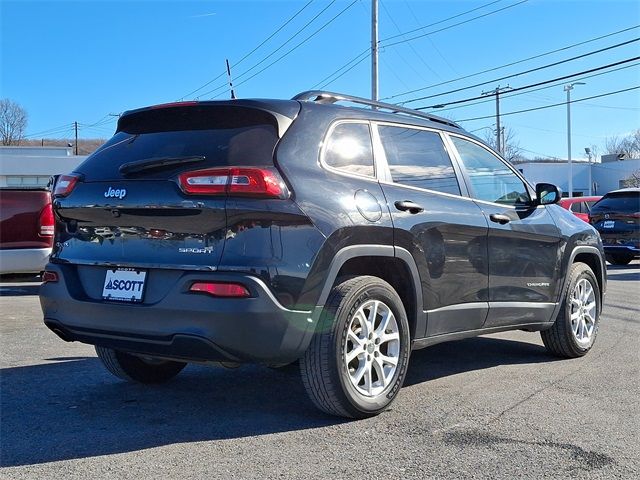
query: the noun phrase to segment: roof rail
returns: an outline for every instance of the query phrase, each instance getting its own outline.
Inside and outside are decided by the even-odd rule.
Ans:
[[[298,94],[292,98],[292,100],[305,101],[311,101],[322,104],[333,104],[339,102],[347,102],[369,106],[373,108],[392,111],[390,113],[400,113],[421,118],[440,123],[457,128],[461,128],[458,124],[445,118],[392,104],[375,101],[366,98],[319,90],[310,90]]]

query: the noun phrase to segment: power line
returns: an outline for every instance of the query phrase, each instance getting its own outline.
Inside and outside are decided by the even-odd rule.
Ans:
[[[485,7],[504,0],[497,0],[481,6],[441,20],[412,31],[421,30],[446,22]],[[340,67],[332,73],[316,84],[316,85],[321,84],[325,80],[337,74],[341,71],[346,68],[354,62],[358,61],[358,62],[362,61],[361,56],[369,53],[370,49],[369,46],[353,58]],[[461,22],[424,35],[423,36],[449,29],[467,22]],[[381,46],[384,41],[398,36],[390,37],[379,42]],[[468,20],[470,21],[474,20],[481,17],[475,17]],[[488,14],[497,13],[495,12],[491,12]],[[402,35],[408,34],[406,32]],[[482,16],[488,15],[486,14]]]
[[[489,12],[454,24],[443,28],[409,38],[384,45],[386,47],[392,46],[408,42],[452,28],[458,26],[495,14],[522,4],[528,2],[528,0],[521,0],[514,4]],[[382,43],[390,39],[387,39],[380,42]]]
[[[272,62],[257,72],[252,75],[241,82],[237,83],[237,87],[247,82],[263,72],[289,55],[312,38],[323,30],[329,25],[351,8],[355,4],[360,0],[353,0],[350,4],[316,30],[310,35]],[[241,76],[245,74],[239,75]]]
[[[49,129],[22,136],[25,138],[38,137],[44,135],[51,135],[59,133],[62,131],[66,131],[72,128],[72,124],[68,123],[57,127],[53,127]]]
[[[597,73],[590,75],[583,76],[576,80],[578,81],[603,75],[612,73],[629,68],[632,68],[640,65],[640,63],[636,63],[631,65],[627,65],[609,71]],[[493,100],[489,99],[470,103],[467,105],[460,105],[442,109],[434,110],[433,113],[438,113],[452,110],[492,102]],[[530,94],[534,92],[551,88],[558,86],[561,82],[534,89],[528,92],[511,93],[513,90],[504,95],[508,97]],[[629,107],[616,107],[621,109],[634,109]],[[552,99],[544,98],[542,99],[553,101]],[[580,76],[580,73],[571,76]],[[604,65],[603,69],[609,67]],[[602,107],[603,106],[593,105],[594,106]],[[607,107],[610,108],[616,108],[614,107]]]
[[[278,47],[257,63],[238,75],[235,79],[240,79],[258,67],[278,52],[293,40],[306,29],[335,3],[336,0],[333,0],[327,5],[302,27],[292,35]],[[221,84],[221,85],[199,95],[199,97],[203,97],[219,90],[228,87],[226,83]],[[262,69],[258,72],[250,77],[249,79],[254,77],[269,67],[274,63],[270,63],[267,67]],[[237,84],[238,86],[246,82],[246,80]],[[293,48],[294,51],[299,45]],[[311,36],[315,35],[316,31]]]
[[[598,71],[624,64],[635,61],[640,60],[640,56],[638,56],[598,67],[567,75],[548,80],[510,89],[504,96],[508,96],[515,92],[544,85],[551,83],[560,81]],[[484,95],[469,98],[445,103],[440,105],[444,106],[460,104],[484,98]],[[416,108],[416,110],[423,110],[429,108],[437,108],[439,105],[434,105],[430,106],[427,106]]]
[[[487,3],[475,8],[460,13],[435,22],[427,25],[422,26],[412,30],[388,37],[381,40],[381,43],[387,41],[417,32],[446,22],[463,16],[476,11],[500,2],[505,0],[494,0],[494,1]]]
[[[342,77],[346,74],[365,60],[366,60],[370,57],[370,53],[371,52],[367,51],[365,56],[361,58],[361,59],[339,75],[334,78],[329,82],[322,85],[321,89],[324,89],[332,83]]]
[[[314,0],[311,0],[306,4],[287,20],[278,28],[270,35],[264,40],[256,47],[242,57],[239,61],[234,63],[233,67],[237,66],[249,57],[281,31],[292,21],[300,15],[308,6],[312,4]],[[188,97],[201,90],[212,83],[225,75],[226,71],[224,71],[214,78],[202,85],[196,89],[181,97],[181,99]]]
[[[637,38],[606,47],[580,55],[534,68],[498,78],[468,86],[459,88],[444,92],[427,96],[413,98],[399,103],[397,104],[402,105],[441,96],[487,85],[523,75],[531,73],[573,61],[624,46],[635,42],[640,41],[640,38]]]
[[[430,72],[437,77],[440,78],[436,71],[427,63],[412,44],[409,44],[409,46],[415,55]],[[395,50],[399,58],[404,61],[411,70],[422,79],[425,80],[421,73],[416,69],[412,63],[408,62],[400,52],[398,48],[394,47]],[[391,22],[392,22],[398,32],[402,32],[399,26],[391,14],[389,10],[386,6],[385,2],[381,2],[381,6]]]
[[[613,95],[630,91],[640,89],[640,85],[615,91],[574,100],[571,100],[571,104]],[[563,102],[521,110],[510,112],[505,113],[501,113],[502,116],[512,115],[534,111],[560,106],[564,106],[568,103],[565,101]],[[457,122],[465,122],[491,118],[495,117],[492,115],[487,116],[477,117],[472,118],[455,120]]]
[[[449,80],[430,85],[416,89],[400,93],[387,97],[383,98],[383,100],[387,100],[429,89],[463,80],[512,66],[532,60],[550,55],[600,40],[626,32],[635,29],[640,28],[640,24],[630,27],[603,35],[577,43],[569,45],[553,50],[502,65]]]

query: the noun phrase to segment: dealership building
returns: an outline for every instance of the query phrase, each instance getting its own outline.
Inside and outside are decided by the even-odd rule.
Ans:
[[[88,157],[72,155],[72,147],[10,146],[0,146],[0,187],[25,188],[32,188],[40,186],[46,186],[51,175],[64,174],[72,171]]]

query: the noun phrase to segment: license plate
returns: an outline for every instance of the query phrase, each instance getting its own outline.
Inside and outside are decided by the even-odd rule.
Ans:
[[[615,224],[615,221],[613,220],[608,220],[603,222],[603,228],[614,228]]]
[[[103,299],[128,302],[141,302],[143,297],[146,276],[146,272],[132,269],[119,268],[107,270],[102,295]]]

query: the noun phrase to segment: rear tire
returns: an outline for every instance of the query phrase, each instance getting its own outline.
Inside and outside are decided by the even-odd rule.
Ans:
[[[100,346],[96,346],[95,349],[98,356],[107,370],[115,376],[124,380],[147,384],[155,384],[164,383],[175,377],[186,365],[186,363],[168,360],[148,359],[139,356]]]
[[[630,263],[633,259],[633,255],[621,254],[606,254],[606,260],[613,265],[626,265]]]
[[[386,409],[396,397],[404,381],[410,354],[410,337],[408,321],[403,304],[397,293],[387,282],[372,276],[361,276],[340,281],[331,291],[319,320],[318,327],[309,347],[300,361],[302,379],[307,393],[316,407],[328,414],[351,418],[363,418],[377,415]]]
[[[556,356],[564,358],[575,358],[583,356],[591,349],[597,336],[601,306],[599,286],[592,270],[586,264],[578,262],[571,266],[564,299],[555,322],[551,328],[540,332],[544,344],[548,351]]]

